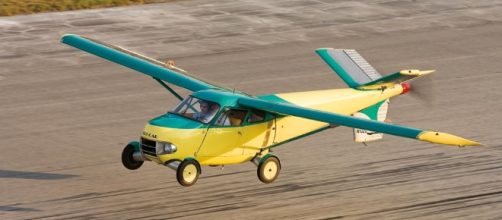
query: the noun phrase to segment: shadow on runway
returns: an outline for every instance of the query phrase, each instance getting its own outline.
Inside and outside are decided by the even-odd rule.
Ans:
[[[53,173],[33,172],[24,171],[4,170],[0,170],[0,178],[9,178],[26,179],[47,180],[55,180],[72,178],[77,176],[78,175],[58,174]]]
[[[29,212],[36,211],[40,211],[40,210],[32,208],[25,208],[13,206],[0,206],[0,211],[19,211],[17,212],[22,211]]]

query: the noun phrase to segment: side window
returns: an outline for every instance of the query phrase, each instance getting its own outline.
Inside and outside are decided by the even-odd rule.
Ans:
[[[227,110],[221,114],[219,118],[216,120],[215,125],[224,126],[237,126],[241,125],[248,111],[244,110],[230,109],[231,110]]]
[[[247,120],[248,124],[249,123],[259,122],[265,120],[265,115],[267,114],[263,111],[257,110],[252,110],[250,117]]]

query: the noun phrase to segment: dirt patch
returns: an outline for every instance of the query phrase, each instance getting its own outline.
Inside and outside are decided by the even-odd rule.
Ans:
[[[76,0],[70,1],[66,0],[62,1],[58,0],[8,0],[0,2],[0,16],[9,16],[21,14],[30,14],[46,12],[66,11],[73,10],[100,8],[133,5],[154,3],[169,2],[175,0]]]

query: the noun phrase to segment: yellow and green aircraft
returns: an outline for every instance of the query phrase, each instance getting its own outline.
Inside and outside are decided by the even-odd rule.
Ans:
[[[354,138],[356,142],[367,142],[381,139],[383,133],[441,144],[461,146],[476,146],[480,143],[446,133],[431,131],[385,123],[390,98],[410,91],[409,81],[434,72],[432,71],[405,70],[382,76],[354,50],[344,49],[321,48],[316,50],[319,55],[350,88],[263,95],[256,96],[218,86],[197,78],[169,62],[161,62],[119,47],[76,35],[70,34],[62,36],[61,42],[150,76],[180,100],[179,104],[170,111],[149,121],[142,132],[140,140],[131,142],[123,149],[122,162],[127,169],[136,170],[147,160],[175,169],[178,182],[185,187],[195,184],[201,172],[201,165],[216,166],[241,163],[250,161],[257,165],[258,178],[265,183],[273,182],[278,176],[281,166],[278,157],[271,153],[271,149],[294,140],[337,126],[346,126],[354,128]],[[194,92],[184,99],[170,87],[168,83]]]

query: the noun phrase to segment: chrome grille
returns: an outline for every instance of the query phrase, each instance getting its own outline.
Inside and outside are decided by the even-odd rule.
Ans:
[[[150,155],[151,156],[155,156],[156,158],[156,142],[151,140],[146,139],[142,137],[141,140],[141,148],[144,154]]]

